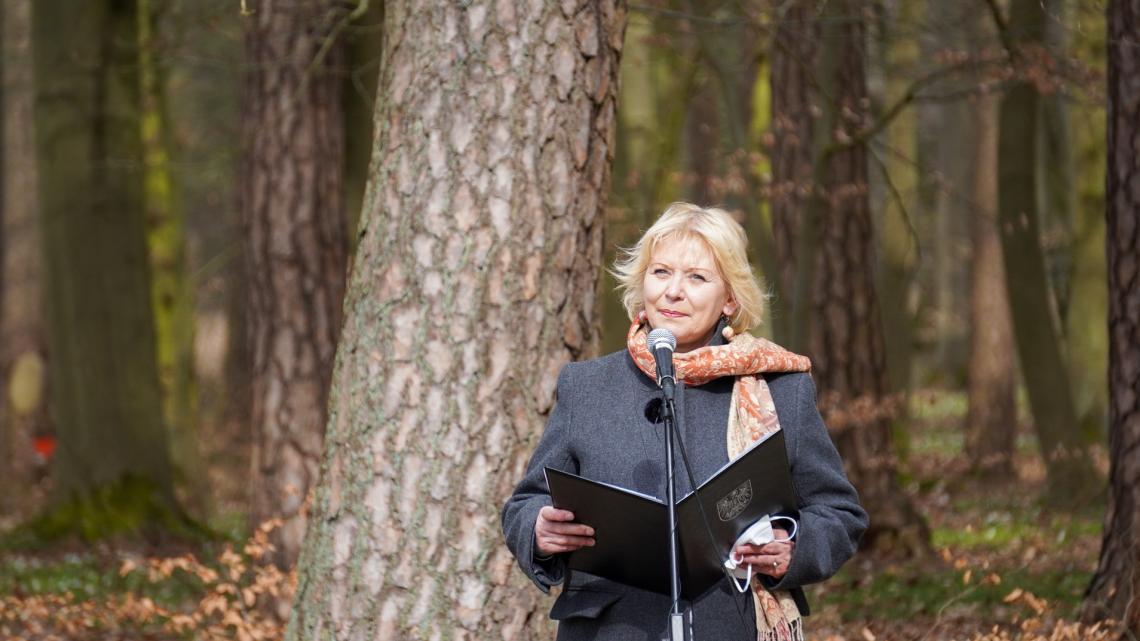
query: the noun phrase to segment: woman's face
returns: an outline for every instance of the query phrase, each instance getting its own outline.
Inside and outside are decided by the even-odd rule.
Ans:
[[[709,342],[716,324],[721,314],[730,315],[736,311],[736,304],[731,299],[726,283],[718,270],[712,253],[705,243],[698,240],[670,238],[656,244],[644,277],[642,295],[648,322],[651,328],[668,328],[677,338],[677,352],[682,353],[704,346]]]

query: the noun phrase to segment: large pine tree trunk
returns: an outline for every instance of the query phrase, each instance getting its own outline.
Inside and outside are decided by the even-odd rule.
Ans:
[[[1087,593],[1081,616],[1087,621],[1112,618],[1123,623],[1128,632],[1123,638],[1135,638],[1140,632],[1140,456],[1140,394],[1136,393],[1140,372],[1140,279],[1137,269],[1140,253],[1140,156],[1136,145],[1140,125],[1140,0],[1113,0],[1108,7],[1108,68],[1106,221],[1109,294],[1108,326],[1110,339],[1109,362],[1110,430],[1110,495],[1098,568]]]
[[[385,4],[385,51],[376,119],[378,134],[346,306],[348,316],[338,354],[322,475],[298,572],[298,592],[287,638],[484,639],[552,638],[541,595],[518,570],[499,533],[498,512],[524,467],[552,404],[557,375],[564,363],[591,354],[596,344],[597,285],[602,254],[603,209],[613,152],[618,71],[626,13],[623,2],[592,2],[577,9],[557,3],[535,3],[525,12],[497,2],[441,3],[421,0]]]
[[[975,106],[975,129],[972,198],[975,209],[971,220],[973,244],[971,265],[970,314],[971,332],[968,377],[968,411],[965,429],[965,452],[973,470],[981,475],[998,479],[1009,479],[1014,475],[1013,460],[1016,436],[1016,372],[1014,366],[1013,334],[997,227],[997,117],[995,100],[984,96]]]
[[[1062,355],[1055,311],[1050,305],[1050,296],[1040,238],[1038,216],[1037,149],[1040,95],[1029,79],[1013,82],[1002,98],[1000,110],[999,159],[999,218],[1001,245],[1017,349],[1043,458],[1047,469],[1049,496],[1064,503],[1088,499],[1096,480],[1085,446],[1080,438],[1066,364]],[[1024,48],[1042,44],[1044,13],[1038,0],[1012,0],[1008,35],[1015,61],[1022,61]]]
[[[31,437],[48,429],[46,375],[42,312],[42,270],[35,157],[31,0],[5,0],[2,6],[3,44],[2,78],[3,148],[3,179],[0,212],[3,220],[0,276],[0,389],[0,482],[4,487],[27,488],[32,460]],[[21,498],[27,492],[5,492],[0,499],[0,512],[21,509]]]
[[[55,489],[58,499],[84,498],[115,485],[134,497],[141,487],[152,499],[171,505],[171,476],[156,367],[145,232],[139,115],[136,15],[134,2],[36,2],[34,17],[35,76],[37,88],[36,128],[52,383],[51,404],[60,442],[55,457]]]
[[[928,527],[899,485],[891,437],[892,404],[887,387],[884,339],[874,283],[874,240],[868,183],[867,150],[863,145],[842,144],[869,126],[865,68],[866,46],[863,20],[848,19],[859,14],[858,2],[839,2],[827,11],[837,11],[824,26],[825,56],[833,59],[822,71],[835,74],[823,81],[830,86],[822,94],[834,96],[835,103],[825,108],[825,130],[832,153],[819,154],[815,161],[826,163],[824,193],[812,203],[820,209],[818,254],[812,290],[810,350],[821,395],[820,401],[849,474],[873,522],[864,538],[867,543],[917,553],[923,552],[929,540]]]
[[[245,26],[247,72],[242,107],[244,163],[240,199],[245,230],[251,306],[249,324],[252,359],[252,518],[255,523],[274,517],[285,521],[273,534],[277,561],[282,568],[296,561],[307,522],[301,506],[317,478],[326,416],[327,394],[340,326],[346,267],[346,243],[343,177],[344,137],[340,79],[331,72],[342,60],[342,41],[331,38],[338,22],[348,18],[332,0],[252,1]]]

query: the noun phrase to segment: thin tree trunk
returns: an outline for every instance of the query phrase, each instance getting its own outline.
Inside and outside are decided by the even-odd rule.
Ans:
[[[813,87],[813,70],[817,63],[818,23],[812,18],[812,0],[796,0],[790,3],[781,3],[786,9],[775,31],[771,54],[770,92],[772,100],[770,126],[772,181],[770,191],[773,244],[777,271],[770,278],[778,297],[778,311],[771,320],[776,341],[792,346],[796,264],[796,238],[800,217],[804,215],[813,187],[813,137],[819,110],[819,98]]]
[[[346,308],[349,315],[338,354],[325,459],[298,576],[298,591],[287,639],[338,638],[428,639],[552,638],[540,594],[522,575],[501,540],[497,511],[524,467],[551,406],[559,368],[596,350],[596,288],[602,255],[603,210],[613,153],[618,72],[626,12],[623,2],[597,2],[567,13],[556,3],[539,3],[523,13],[502,2],[439,3],[423,0],[385,5],[386,39],[377,120],[376,164],[368,188]]]
[[[1086,449],[1079,434],[1067,368],[1061,352],[1055,312],[1051,305],[1038,224],[1037,147],[1040,102],[1037,90],[1028,80],[1018,80],[1008,88],[1001,102],[999,145],[999,221],[1003,257],[1017,349],[1043,458],[1047,469],[1048,494],[1057,501],[1075,503],[1087,498],[1094,489],[1096,478]],[[1009,23],[1018,27],[1004,32],[1015,61],[1021,61],[1021,47],[1041,45],[1044,16],[1038,0],[1012,0]]]
[[[250,337],[252,352],[252,518],[255,523],[278,517],[284,524],[273,533],[276,561],[282,568],[293,564],[298,554],[306,526],[303,502],[316,481],[326,419],[327,392],[340,328],[346,265],[346,220],[343,203],[344,130],[340,79],[329,71],[341,64],[343,52],[336,28],[349,18],[332,0],[308,0],[286,3],[263,0],[251,3],[245,24],[247,73],[242,110],[244,160],[241,199],[250,281]]]
[[[193,371],[194,321],[193,295],[186,262],[185,218],[179,204],[170,164],[168,122],[163,68],[160,62],[155,31],[158,21],[158,8],[153,0],[136,0],[138,15],[138,60],[141,106],[141,135],[143,147],[147,242],[152,276],[151,295],[156,333],[156,350],[164,416],[177,488],[182,490],[185,506],[200,517],[208,514],[210,494],[199,444],[197,386]]]
[[[42,269],[36,169],[31,1],[27,0],[3,0],[3,58],[1,74],[3,78],[3,179],[0,212],[3,218],[0,281],[0,423],[0,480],[4,487],[26,488],[31,484],[32,436],[45,434],[48,429],[46,361],[42,312]],[[0,501],[0,512],[19,511],[25,491],[5,492]]]
[[[867,149],[862,145],[844,143],[869,126],[865,70],[865,36],[863,20],[850,18],[859,15],[856,2],[829,3],[824,14],[821,95],[834,97],[824,109],[823,127],[816,130],[815,174],[824,166],[824,194],[813,197],[808,207],[817,209],[818,248],[811,291],[810,346],[814,374],[821,391],[820,403],[852,480],[873,522],[864,539],[866,544],[914,554],[925,553],[930,534],[924,520],[899,485],[890,427],[894,407],[888,391],[881,319],[874,287],[874,234],[872,229],[867,169]],[[797,279],[803,279],[804,258],[797,255]],[[805,246],[802,226],[796,252]],[[825,133],[827,146],[819,149]]]
[[[57,500],[86,499],[100,492],[99,507],[107,508],[106,492],[120,489],[132,509],[147,509],[136,500],[140,491],[151,501],[173,507],[171,474],[154,349],[155,339],[146,248],[139,115],[136,15],[134,2],[36,2],[33,34],[37,91],[36,132],[42,213],[53,415],[60,438],[55,458],[55,492]]]
[[[1108,68],[1106,217],[1109,296],[1108,324],[1110,340],[1109,358],[1110,458],[1109,503],[1104,523],[1103,541],[1097,569],[1087,593],[1081,615],[1086,622],[1111,618],[1122,623],[1126,631],[1122,639],[1133,639],[1140,633],[1140,456],[1140,394],[1136,394],[1140,370],[1140,278],[1137,269],[1140,256],[1140,159],[1136,144],[1140,114],[1140,0],[1113,0],[1108,7]]]
[[[973,167],[973,248],[971,269],[970,314],[971,335],[968,374],[968,411],[965,429],[965,452],[974,472],[998,480],[1008,480],[1014,476],[1013,460],[1016,436],[1016,381],[1014,341],[997,228],[997,123],[996,100],[984,96],[974,106],[975,133]]]

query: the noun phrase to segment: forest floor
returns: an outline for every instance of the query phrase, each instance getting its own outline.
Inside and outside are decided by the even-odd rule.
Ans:
[[[888,553],[860,553],[833,579],[808,591],[815,611],[805,624],[812,641],[1092,641],[1109,638],[1108,634],[1076,626],[1076,613],[1097,561],[1105,495],[1090,497],[1078,511],[1059,511],[1042,502],[1044,474],[1032,434],[1025,428],[1019,438],[1016,481],[1002,487],[969,479],[961,451],[965,399],[959,394],[928,392],[915,395],[905,435],[908,451],[901,461],[906,490],[928,521],[932,532],[933,554],[922,560],[901,560]],[[0,551],[0,641],[20,639],[232,639],[249,640],[281,638],[282,624],[256,605],[291,593],[291,578],[255,561],[264,550],[264,531],[242,539],[237,485],[228,487],[235,497],[220,496],[217,507],[232,509],[213,525],[232,532],[228,541],[194,547],[141,548],[125,544],[67,545],[34,552]],[[1100,469],[1107,469],[1102,447],[1096,453]]]
[[[930,525],[934,554],[923,560],[900,560],[889,554],[859,553],[838,575],[808,592],[816,611],[806,622],[810,637],[822,641],[949,641],[1018,639],[1060,641],[1092,640],[1109,635],[1077,626],[1075,622],[1084,592],[1097,565],[1107,492],[1086,499],[1078,510],[1058,510],[1043,502],[1045,473],[1030,426],[1024,424],[1019,432],[1015,482],[996,484],[970,479],[961,443],[966,404],[964,395],[930,392],[916,394],[912,400],[906,434],[909,450],[900,462],[906,490]],[[1094,451],[1098,469],[1107,477],[1107,452],[1102,446]]]

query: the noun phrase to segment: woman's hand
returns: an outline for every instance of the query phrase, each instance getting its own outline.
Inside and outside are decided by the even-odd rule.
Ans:
[[[751,565],[755,573],[767,575],[777,579],[783,577],[786,573],[791,560],[795,545],[794,541],[783,541],[789,536],[787,531],[778,527],[773,527],[773,535],[776,540],[759,546],[750,544],[738,545],[733,552],[736,558],[741,558],[741,565]]]
[[[539,552],[544,556],[573,551],[583,547],[593,546],[595,542],[593,528],[583,524],[573,522],[575,516],[572,512],[555,508],[550,506],[544,506],[540,511],[536,520],[535,529],[535,538]]]

